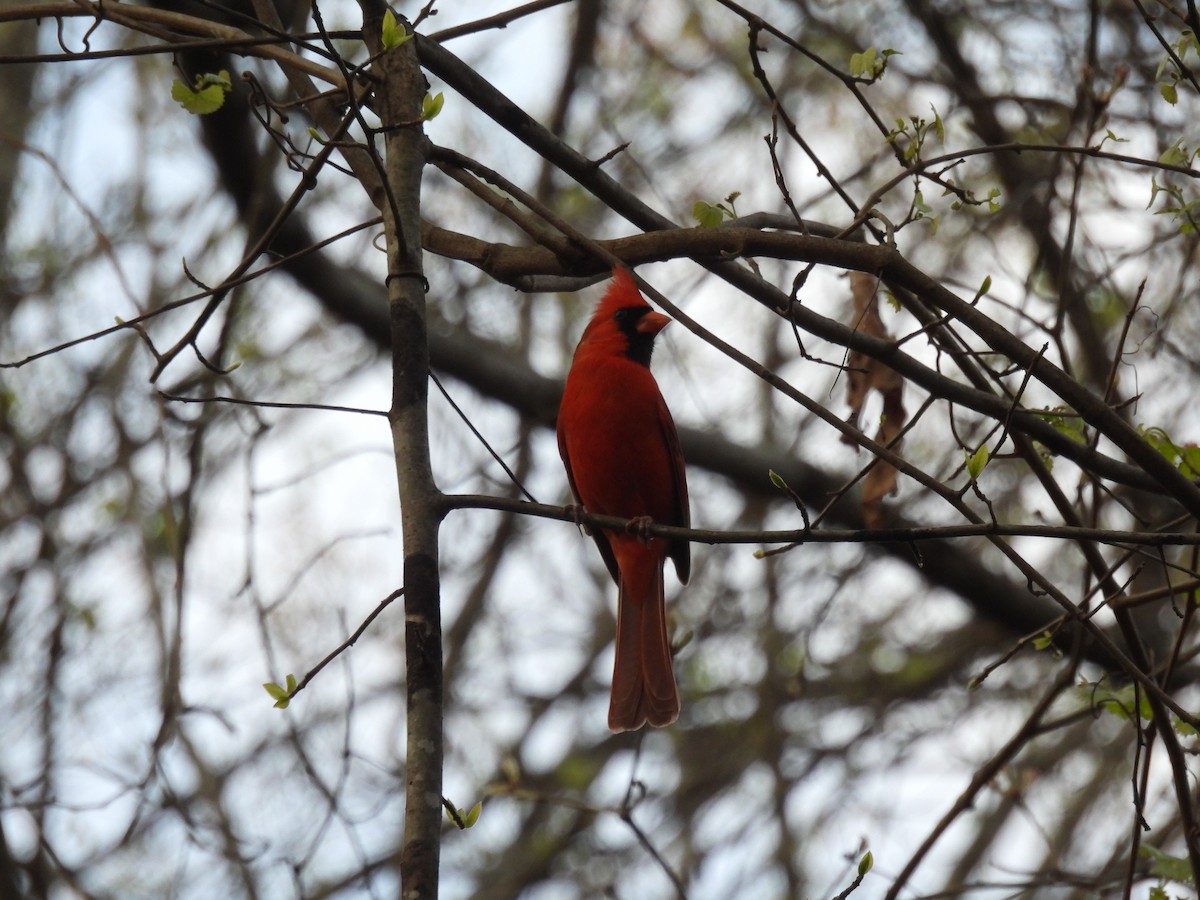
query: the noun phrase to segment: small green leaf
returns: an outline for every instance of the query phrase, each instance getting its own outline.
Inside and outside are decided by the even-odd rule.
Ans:
[[[1177,448],[1165,430],[1155,426],[1147,428],[1138,428],[1144,439],[1158,452],[1174,464],[1177,457]]]
[[[768,475],[773,485],[781,490],[788,491],[790,490],[785,480],[778,473],[773,470],[769,470]]]
[[[1073,412],[1069,407],[1058,406],[1052,409],[1031,410],[1031,412],[1045,420],[1061,433],[1080,443],[1086,443],[1085,427],[1082,418]]]
[[[411,39],[412,35],[401,25],[392,11],[388,9],[384,14],[381,33],[381,42],[385,50],[390,50],[402,45]]]
[[[720,208],[704,201],[697,200],[693,206],[692,214],[699,224],[700,228],[714,228],[721,224],[725,215]]]
[[[1178,101],[1178,92],[1175,83],[1158,83],[1159,93],[1165,101],[1172,105],[1176,105]]]
[[[1114,690],[1102,682],[1098,684],[1085,683],[1078,686],[1078,690],[1091,705],[1126,721],[1133,721],[1136,716],[1145,722],[1153,721],[1153,712],[1145,693],[1137,691],[1133,683]],[[1138,701],[1135,709],[1135,696]]]
[[[886,70],[888,57],[896,55],[898,51],[888,49],[880,51],[875,47],[870,47],[863,51],[852,54],[849,61],[850,74],[854,77],[873,81],[879,78]]]
[[[990,458],[990,454],[986,445],[982,445],[972,454],[968,454],[964,451],[967,471],[972,481],[976,481],[988,464]]]
[[[1146,208],[1149,209],[1153,204],[1159,192],[1164,191],[1169,191],[1171,188],[1158,185],[1156,180],[1152,175],[1151,196]]]
[[[422,120],[429,121],[437,117],[442,110],[444,103],[444,94],[440,91],[435,95],[426,94],[423,99],[422,108]]]
[[[1189,444],[1178,448],[1180,457],[1180,461],[1178,467],[1181,473],[1190,479],[1195,479],[1200,477],[1200,448],[1194,445]]]
[[[1182,883],[1192,883],[1192,873],[1190,864],[1187,859],[1174,856],[1144,843],[1139,848],[1139,854],[1151,860],[1150,871],[1152,875],[1172,881]]]
[[[1138,431],[1145,440],[1184,475],[1190,478],[1200,477],[1200,448],[1193,444],[1177,445],[1165,430],[1156,426],[1149,427],[1139,426]]]
[[[939,142],[944,143],[945,139],[945,128],[944,123],[937,111],[935,107],[931,103],[931,109],[933,113],[935,129]]]
[[[1155,211],[1154,215],[1162,215],[1166,214],[1178,216],[1183,212],[1182,207],[1174,206],[1167,206]]]
[[[294,692],[297,686],[297,680],[293,674],[288,674],[285,679],[286,687],[273,682],[269,682],[262,685],[267,692],[275,701],[274,708],[283,709],[288,707],[292,693]]]
[[[204,73],[197,76],[193,87],[176,78],[172,83],[171,97],[190,113],[200,115],[213,113],[222,107],[227,93],[232,90],[232,82],[228,71],[223,70],[218,73]]]
[[[859,876],[864,876],[872,870],[873,866],[873,854],[868,850],[859,861],[857,872]]]
[[[460,829],[464,829],[472,827],[478,820],[480,816],[482,808],[482,800],[479,800],[468,812],[456,806],[453,807],[453,811],[447,807],[445,809],[446,817]]]
[[[480,800],[464,815],[459,814],[463,820],[465,827],[469,828],[476,824],[480,817],[482,809],[482,800]]]
[[[275,700],[274,707],[280,709],[286,708],[289,704],[288,690],[276,683],[269,682],[262,685],[271,697]]]
[[[1164,164],[1182,166],[1187,165],[1190,158],[1181,138],[1165,150],[1159,157],[1158,161]]]
[[[973,300],[972,301],[972,305],[976,304],[980,299],[987,295],[990,289],[992,282],[991,276],[987,275],[984,279]]]
[[[1033,647],[1038,650],[1045,650],[1053,645],[1053,635],[1048,629],[1037,636],[1032,643]]]
[[[876,70],[878,50],[874,47],[870,47],[858,55],[861,68],[860,75],[873,76]]]

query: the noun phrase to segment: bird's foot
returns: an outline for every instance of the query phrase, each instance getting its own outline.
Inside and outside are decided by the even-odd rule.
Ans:
[[[581,504],[567,504],[564,508],[571,517],[572,521],[587,534],[591,534],[591,530],[583,520],[587,513],[585,507]]]
[[[631,519],[625,528],[627,532],[634,535],[643,543],[649,543],[651,536],[649,530],[650,526],[654,524],[653,519],[649,516],[639,516]]]

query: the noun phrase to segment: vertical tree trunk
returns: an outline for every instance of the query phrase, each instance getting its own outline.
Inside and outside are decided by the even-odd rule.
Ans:
[[[386,147],[384,196],[378,199],[384,217],[388,259],[388,286],[393,360],[393,396],[390,416],[402,514],[406,633],[407,710],[407,767],[405,824],[400,869],[403,898],[436,898],[440,847],[443,745],[442,722],[442,647],[437,535],[443,508],[431,471],[427,413],[429,363],[420,236],[420,186],[428,149],[420,118],[426,83],[417,60],[415,40],[383,52],[380,38],[382,3],[363,0],[364,28],[370,50],[379,59],[370,71],[381,79],[375,92]]]

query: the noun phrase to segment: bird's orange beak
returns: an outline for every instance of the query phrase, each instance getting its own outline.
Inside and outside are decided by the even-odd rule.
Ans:
[[[645,334],[653,337],[673,321],[667,316],[661,313],[652,311],[642,316],[637,322],[636,329],[639,333]]]

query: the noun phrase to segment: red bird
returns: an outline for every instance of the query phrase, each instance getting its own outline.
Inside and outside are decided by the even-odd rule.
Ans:
[[[572,491],[585,510],[592,513],[687,527],[690,519],[684,462],[674,423],[649,367],[655,336],[672,321],[646,304],[629,272],[618,266],[613,270],[613,280],[581,337],[567,378],[557,425],[558,444]],[[670,556],[681,582],[688,582],[691,552],[687,540],[667,540],[627,531],[595,530],[592,536],[619,590],[615,660],[608,723],[613,732],[636,730],[646,723],[662,727],[677,720],[680,706],[665,618],[664,563]]]

